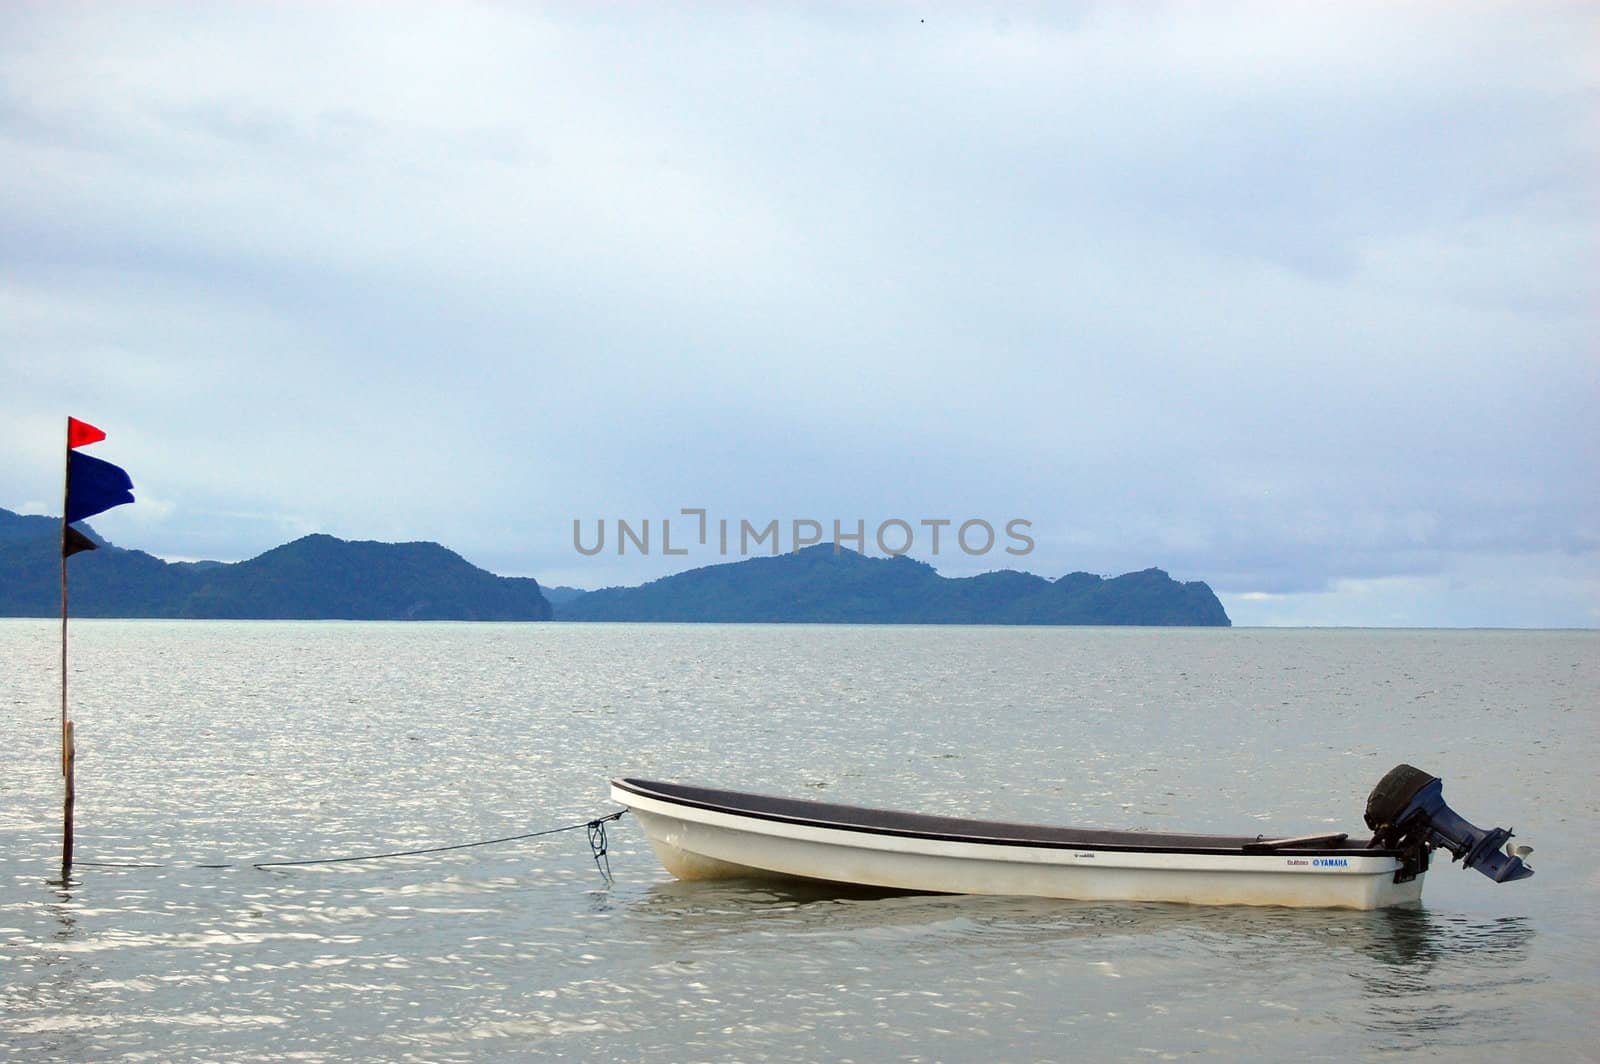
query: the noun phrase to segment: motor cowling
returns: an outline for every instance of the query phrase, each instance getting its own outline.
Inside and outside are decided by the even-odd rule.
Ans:
[[[1426,869],[1426,850],[1436,847],[1445,848],[1467,868],[1474,868],[1495,881],[1504,882],[1527,878],[1535,873],[1522,859],[1531,852],[1530,846],[1512,847],[1507,843],[1514,833],[1506,828],[1480,829],[1449,808],[1442,797],[1442,780],[1412,766],[1402,763],[1387,773],[1368,796],[1365,814],[1366,825],[1374,832],[1374,845],[1416,855]]]

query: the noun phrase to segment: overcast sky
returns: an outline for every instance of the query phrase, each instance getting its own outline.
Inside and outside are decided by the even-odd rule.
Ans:
[[[1600,626],[1600,7],[1587,3],[886,5],[50,4],[0,5],[0,507],[58,513],[65,415],[108,431],[92,453],[129,469],[140,501],[91,522],[115,543],[171,558],[243,559],[313,530],[353,539],[438,540],[490,570],[590,588],[738,558],[740,521],[844,527],[906,522],[914,555],[955,576],[1010,566],[1048,575],[1159,568],[1213,585],[1237,624]],[[652,524],[651,552],[616,553],[616,520]],[[966,520],[995,528],[994,548],[968,555],[951,539]],[[1007,555],[1006,522],[1026,520],[1031,552]],[[687,555],[661,553],[663,518]],[[683,508],[707,510],[706,545]]]

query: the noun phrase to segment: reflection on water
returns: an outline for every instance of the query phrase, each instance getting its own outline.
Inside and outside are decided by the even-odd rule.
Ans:
[[[1481,917],[1414,907],[1367,912],[1258,908],[1202,908],[1154,903],[1127,904],[906,894],[807,884],[727,881],[719,883],[658,883],[623,908],[629,931],[653,955],[701,971],[691,958],[716,957],[729,966],[767,940],[780,939],[795,951],[788,963],[804,969],[808,955],[873,954],[877,949],[942,957],[980,987],[997,964],[1014,979],[1017,965],[1035,964],[1100,971],[1106,978],[1144,983],[1152,999],[1145,1008],[1171,1016],[1196,992],[1193,976],[1226,972],[1229,986],[1258,986],[1263,1008],[1276,1011],[1297,983],[1322,984],[1320,1013],[1372,1035],[1373,1046],[1391,1049],[1511,1044],[1524,1040],[1518,1010],[1551,976],[1528,967],[1536,932],[1527,916]],[[1340,983],[1352,979],[1361,996],[1348,1001]],[[1247,1015],[1253,1009],[1234,999],[1230,1007]]]
[[[1370,1003],[1365,1026],[1377,1035],[1441,1046],[1517,1045],[1525,1040],[1523,1000],[1536,985],[1550,980],[1550,974],[1531,970],[1526,963],[1536,932],[1525,916],[1475,917],[1457,913],[1437,913],[1424,910],[1390,910],[1374,914],[1386,927],[1384,948],[1371,954],[1376,963],[1361,976]]]
[[[1474,917],[1468,914],[1430,911],[1426,908],[1398,908],[1374,912],[1371,917],[1386,927],[1385,949],[1373,957],[1405,974],[1425,974],[1439,964],[1454,966],[1464,960],[1513,964],[1524,959],[1534,932],[1531,921],[1525,916]],[[1415,988],[1401,980],[1374,988],[1380,993],[1403,993]]]
[[[766,953],[762,943],[787,943],[786,965],[804,973],[813,957],[857,958],[857,972],[872,972],[876,956],[927,957],[962,973],[965,990],[982,994],[1006,986],[1048,996],[1059,978],[1081,995],[1085,978],[1120,991],[1103,995],[1110,1012],[1123,1012],[1132,1003],[1159,1023],[1177,1018],[1190,1038],[1226,1013],[1231,1037],[1276,1042],[1278,1024],[1291,1017],[1314,1025],[1336,1021],[1350,1050],[1352,1031],[1366,1031],[1373,1049],[1498,1045],[1523,1039],[1515,1013],[1551,976],[1528,967],[1536,931],[1527,917],[1481,917],[1416,908],[1368,912],[1072,902],[848,891],[821,885],[734,882],[658,884],[621,907],[629,934],[652,956],[685,975],[705,976],[712,966],[740,968],[742,957]],[[1013,1002],[1015,1030],[1047,1029],[1049,1013]],[[951,988],[935,976],[926,984],[949,1016]],[[833,1006],[844,1009],[851,994],[842,988]]]
[[[747,935],[775,920],[796,933],[848,934],[897,928],[933,929],[957,939],[969,938],[986,948],[1004,949],[1023,941],[1033,944],[1119,936],[1148,939],[1166,935],[1209,941],[1215,949],[1246,952],[1270,947],[1274,962],[1326,961],[1331,954],[1360,957],[1372,992],[1381,996],[1425,992],[1437,966],[1460,972],[1464,963],[1512,968],[1524,960],[1535,930],[1527,917],[1480,918],[1458,913],[1435,913],[1416,906],[1364,912],[1337,910],[1241,907],[1211,908],[1162,903],[1114,903],[910,893],[836,884],[747,880],[681,882],[674,880],[655,884],[624,907],[623,914],[645,936],[691,935],[706,941]]]

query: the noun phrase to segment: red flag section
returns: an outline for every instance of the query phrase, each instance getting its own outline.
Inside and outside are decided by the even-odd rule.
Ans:
[[[75,448],[97,442],[106,439],[106,433],[89,423],[68,416],[68,448]]]

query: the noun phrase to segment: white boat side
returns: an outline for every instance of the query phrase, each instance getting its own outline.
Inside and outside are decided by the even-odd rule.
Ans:
[[[1374,909],[1419,901],[1424,876],[1396,882],[1403,863],[1397,854],[1352,843],[1245,851],[1240,839],[1218,836],[1180,836],[1067,830],[926,817],[883,810],[883,825],[871,823],[877,811],[631,779],[611,781],[611,797],[633,811],[665,869],[681,879],[790,877],[917,892],[1033,896],[1080,900]],[[716,801],[694,800],[712,794]]]

